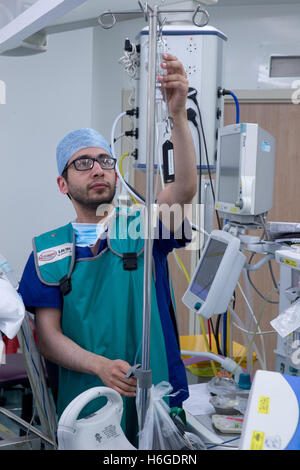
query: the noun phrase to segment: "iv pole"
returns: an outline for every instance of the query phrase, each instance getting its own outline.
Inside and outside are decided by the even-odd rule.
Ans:
[[[149,36],[148,71],[147,96],[147,125],[146,156],[147,167],[146,176],[146,218],[144,256],[144,294],[143,317],[143,334],[142,367],[138,374],[147,375],[147,380],[145,384],[143,379],[139,385],[141,388],[141,429],[143,429],[146,415],[149,396],[149,390],[152,385],[152,373],[150,369],[150,339],[151,317],[151,296],[152,274],[152,251],[153,243],[152,236],[154,184],[155,137],[155,124],[156,62],[157,40],[158,8],[154,5],[153,9],[148,6]]]
[[[201,27],[205,26],[208,22],[209,18],[207,11],[202,9],[200,5],[194,10],[161,10],[158,6],[150,7],[147,2],[144,7],[141,1],[137,1],[149,25],[148,71],[147,92],[147,128],[146,151],[146,197],[145,202],[146,216],[145,218],[146,222],[144,232],[145,239],[144,252],[144,279],[143,302],[143,337],[142,360],[141,368],[133,367],[134,374],[138,380],[138,385],[141,395],[141,400],[140,431],[144,426],[148,406],[149,396],[149,391],[152,385],[152,372],[150,369],[150,339],[151,317],[151,297],[152,275],[152,250],[153,242],[152,235],[153,231],[154,187],[155,136],[155,107],[156,85],[156,63],[157,41],[157,33],[159,22],[159,14],[164,13],[193,12],[193,22],[196,26]],[[99,24],[105,29],[110,29],[116,22],[115,15],[121,15],[127,13],[142,13],[136,10],[132,12],[115,12],[107,11],[101,14],[98,19]],[[112,23],[103,22],[104,16],[111,16]],[[198,23],[196,18],[198,14],[204,15],[204,20]]]

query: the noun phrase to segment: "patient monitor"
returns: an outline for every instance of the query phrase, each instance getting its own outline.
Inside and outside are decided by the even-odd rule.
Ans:
[[[240,250],[240,240],[227,232],[214,229],[208,239],[189,286],[182,299],[183,303],[190,309],[204,317],[209,318],[214,314],[224,313],[226,311],[231,298],[246,260],[245,256]]]

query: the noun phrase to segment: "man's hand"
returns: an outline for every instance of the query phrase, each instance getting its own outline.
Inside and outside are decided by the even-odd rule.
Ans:
[[[181,62],[174,56],[170,54],[162,54],[163,61],[161,67],[166,70],[165,74],[159,76],[158,79],[162,86],[162,93],[168,101],[169,112],[172,119],[172,141],[174,148],[175,181],[166,185],[158,195],[157,200],[159,206],[165,204],[170,207],[175,204],[180,205],[183,210],[186,203],[190,205],[197,190],[197,172],[195,147],[188,123],[186,107],[188,88],[188,83],[187,76]],[[172,221],[167,226],[163,220],[164,225],[172,232],[177,229]],[[180,221],[184,216],[184,211],[182,210]],[[159,216],[162,218],[162,211]]]
[[[126,362],[122,360],[110,360],[104,357],[86,350],[81,347],[72,340],[63,334],[61,328],[61,318],[62,314],[60,309],[50,308],[40,308],[36,310],[36,325],[39,342],[39,348],[44,357],[55,363],[65,368],[83,373],[98,375],[105,385],[115,390],[124,396],[130,397],[134,397],[136,393],[137,380],[134,378],[127,379],[126,375],[131,366]]]
[[[126,375],[129,370],[131,366],[126,362],[122,360],[110,360],[101,356],[101,365],[98,374],[101,379],[105,385],[115,390],[122,395],[128,397],[134,397],[136,394],[137,380],[133,377],[129,379],[126,378]]]
[[[166,74],[158,76],[158,80],[161,81],[163,97],[164,95],[164,90],[166,90],[166,96],[168,103],[170,113],[171,117],[175,117],[177,115],[181,113],[186,113],[186,108],[185,108],[188,90],[188,82],[187,77],[182,64],[176,57],[170,54],[165,53],[162,55],[164,62],[161,63],[161,67],[166,70]]]

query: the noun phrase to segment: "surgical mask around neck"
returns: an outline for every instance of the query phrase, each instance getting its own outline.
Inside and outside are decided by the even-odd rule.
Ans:
[[[76,246],[84,247],[89,246],[94,246],[98,240],[105,231],[111,218],[115,214],[114,209],[102,222],[96,223],[84,223],[72,222],[73,229],[75,233],[75,240]]]
[[[97,241],[101,235],[105,230],[105,225],[100,223],[96,224],[97,223],[79,223],[73,222],[72,224],[75,234],[75,238],[76,246],[84,247],[89,246],[94,246]]]

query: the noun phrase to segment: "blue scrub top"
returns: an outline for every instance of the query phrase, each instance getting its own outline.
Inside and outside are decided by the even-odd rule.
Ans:
[[[176,320],[172,317],[171,313],[172,305],[168,277],[167,256],[174,249],[183,247],[190,242],[190,238],[186,238],[184,229],[182,227],[182,237],[175,239],[172,234],[167,234],[166,230],[159,221],[159,236],[153,240],[153,255],[155,267],[155,280],[157,299],[165,341],[169,372],[169,380],[173,387],[173,393],[177,393],[175,397],[170,397],[170,406],[177,406],[189,397],[186,374],[184,365],[181,359],[177,333],[175,324]],[[30,312],[35,313],[35,308],[40,307],[57,308],[62,310],[63,302],[59,287],[48,286],[42,283],[39,278],[36,271],[33,251],[29,257],[20,282],[19,290],[26,308]],[[77,258],[83,258],[92,257],[93,253],[89,247],[76,247],[75,253]],[[103,239],[100,244],[98,254],[107,246],[107,240]]]

